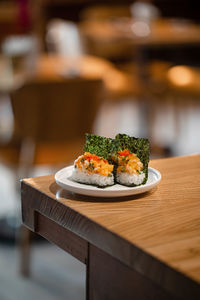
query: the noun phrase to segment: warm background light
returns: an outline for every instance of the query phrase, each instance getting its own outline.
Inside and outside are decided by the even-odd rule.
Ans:
[[[176,66],[171,68],[170,68],[167,73],[167,76],[170,81],[174,84],[176,85],[180,85],[181,86],[190,84],[193,80],[193,75],[191,71],[188,67],[182,66]]]

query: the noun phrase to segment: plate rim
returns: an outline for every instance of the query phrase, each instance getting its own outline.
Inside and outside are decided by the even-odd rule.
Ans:
[[[123,187],[122,189],[118,188],[113,190],[108,190],[109,187],[104,189],[101,189],[97,187],[90,185],[83,184],[76,182],[74,182],[75,185],[72,185],[61,182],[59,178],[61,171],[62,173],[66,170],[69,170],[73,168],[73,165],[70,165],[61,169],[56,172],[54,177],[57,184],[62,188],[71,192],[78,193],[76,194],[83,195],[97,197],[122,197],[134,195],[146,192],[150,190],[157,185],[161,180],[162,176],[160,172],[156,169],[151,167],[148,167],[148,172],[150,171],[156,175],[156,180],[148,184],[148,183],[139,186],[133,187],[121,186]],[[81,186],[76,186],[76,183],[77,184]],[[120,187],[119,183],[118,186]],[[117,195],[115,194],[118,193]]]

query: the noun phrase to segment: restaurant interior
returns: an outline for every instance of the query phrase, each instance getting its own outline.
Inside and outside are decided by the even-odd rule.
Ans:
[[[0,300],[24,300],[29,299],[68,300],[85,299],[85,266],[68,254],[38,236],[33,235],[28,261],[23,258],[27,240],[21,226],[20,179],[30,177],[52,174],[63,167],[72,164],[74,160],[82,151],[86,132],[112,138],[118,133],[124,133],[136,137],[148,138],[150,143],[150,158],[153,159],[194,154],[200,152],[200,15],[197,1],[193,0],[22,0],[0,0],[0,183]]]

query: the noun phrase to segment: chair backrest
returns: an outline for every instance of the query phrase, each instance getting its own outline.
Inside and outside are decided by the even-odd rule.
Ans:
[[[22,139],[30,138],[37,143],[38,142],[67,142],[76,138],[83,138],[86,131],[87,132],[92,132],[93,123],[95,119],[102,97],[103,85],[101,80],[93,80],[76,78],[59,82],[37,82],[27,83],[23,86],[11,94],[11,100],[16,128],[16,134]]]
[[[54,20],[50,21],[47,27],[47,31],[46,38],[47,48],[49,52],[55,52],[63,55],[74,56],[81,56],[84,52],[84,48],[80,35],[79,31],[75,23],[72,22],[59,19],[52,19]]]

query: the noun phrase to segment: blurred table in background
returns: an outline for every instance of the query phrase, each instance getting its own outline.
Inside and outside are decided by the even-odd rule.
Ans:
[[[73,57],[63,56],[56,54],[41,54],[36,58],[34,69],[24,69],[24,72],[12,72],[11,68],[11,63],[5,58],[4,71],[8,70],[7,80],[2,81],[0,85],[0,92],[9,92],[15,89],[26,81],[43,81],[47,80],[58,81],[65,80],[69,78],[81,77],[89,79],[103,79],[108,96],[114,98],[118,98],[125,95],[137,95],[141,93],[141,88],[140,83],[136,76],[131,76],[115,68],[113,64],[107,60],[93,56],[85,55],[78,57]]]
[[[181,70],[178,66],[171,68],[172,64],[168,63],[152,64],[146,64],[148,78],[139,77],[137,73],[137,68],[133,69],[127,73],[122,72],[106,59],[89,55],[84,55],[76,58],[72,58],[55,54],[40,54],[35,61],[35,65],[33,70],[26,70],[20,73],[12,73],[9,69],[11,67],[8,60],[6,62],[10,75],[9,80],[0,82],[0,91],[9,92],[21,86],[24,82],[31,81],[61,81],[73,78],[80,77],[91,79],[103,79],[105,87],[105,98],[122,101],[127,97],[131,98],[140,105],[140,115],[139,120],[141,129],[144,128],[138,135],[149,137],[153,146],[154,124],[154,117],[155,113],[162,104],[168,101],[167,96],[173,94],[174,99],[172,104],[176,113],[175,122],[178,123],[177,104],[178,97],[185,97],[193,94],[197,99],[199,95],[199,86],[198,81],[200,72],[198,68],[181,67]],[[189,82],[182,82],[185,84],[176,84],[176,80],[187,80],[188,77]],[[183,106],[183,101],[179,101],[179,106]],[[5,71],[1,77],[5,79]],[[139,68],[141,67],[139,62]],[[179,131],[177,131],[177,136]]]
[[[141,125],[145,130],[140,134],[148,137],[153,144],[153,130],[155,115],[155,109],[168,101],[167,97],[172,94],[174,100],[171,104],[175,113],[175,122],[177,122],[177,107],[176,102],[179,97],[193,95],[199,96],[198,69],[195,71],[189,68],[176,70],[171,68],[174,62],[161,64],[156,64],[156,68],[162,75],[160,79],[155,80],[154,66],[149,55],[148,51],[166,51],[166,58],[170,59],[170,51],[178,50],[178,55],[181,56],[182,51],[188,47],[193,47],[200,46],[200,25],[195,24],[187,20],[177,19],[160,19],[150,22],[146,22],[130,18],[116,18],[108,21],[85,21],[80,24],[80,29],[92,54],[115,60],[126,59],[128,53],[132,53],[132,64],[134,67],[133,69],[129,59],[129,73],[137,77],[144,88],[142,97],[140,98],[141,116]],[[172,77],[176,77],[178,82],[179,79],[184,81],[186,75],[186,82],[189,75],[189,81],[182,84],[176,84],[176,79],[173,81]],[[179,102],[182,106],[184,102]]]
[[[66,86],[66,92],[67,90],[67,85],[70,89],[70,84],[74,86],[76,81],[78,87],[79,81],[86,81],[99,80],[104,82],[104,93],[101,97],[101,105],[107,97],[112,97],[112,100],[117,99],[125,95],[138,95],[141,91],[140,85],[133,76],[126,75],[115,68],[111,63],[104,59],[91,56],[69,57],[67,56],[40,54],[35,61],[34,67],[30,69],[26,68],[24,70],[20,69],[20,72],[11,71],[9,70],[10,73],[7,80],[1,82],[0,89],[1,92],[11,94],[11,95],[16,94],[18,90],[23,90],[24,86],[35,84],[34,86],[48,84],[59,82]],[[16,155],[14,155],[8,151],[7,146],[2,149],[5,158],[6,156],[6,161],[13,157],[12,163],[18,161],[19,148],[17,143],[17,147]],[[18,141],[18,134],[14,127],[14,133],[11,139]],[[4,67],[10,69],[9,59]],[[26,95],[27,99],[32,97],[33,89],[29,98],[28,93]],[[57,153],[57,158],[64,152],[62,151]],[[72,100],[68,97],[69,105]],[[45,157],[46,146],[43,157]],[[2,71],[2,78],[5,73]],[[54,153],[56,149],[54,146]],[[94,99],[95,95],[93,95]],[[56,104],[56,97],[55,102]]]
[[[93,78],[99,78],[103,79],[109,97],[110,96],[113,98],[120,97],[124,95],[139,95],[141,92],[141,86],[139,81],[137,77],[133,75],[127,74],[115,68],[113,64],[107,60],[98,57],[86,55],[75,58],[71,58],[63,56],[55,55],[43,55],[38,61],[36,69],[36,78],[41,80],[47,78],[55,79],[60,80],[63,78],[74,76],[79,76],[92,79]]]
[[[92,51],[100,51],[105,47],[111,44],[115,47],[136,47],[149,46],[153,47],[174,45],[184,45],[200,43],[200,26],[189,21],[178,19],[161,19],[153,21],[149,23],[129,18],[116,18],[109,21],[85,21],[80,24],[80,29],[91,47]]]
[[[44,54],[40,54],[37,58],[33,69],[26,69],[15,72],[12,68],[11,63],[8,58],[5,58],[4,65],[0,71],[2,78],[5,78],[0,83],[0,92],[6,94],[11,94],[19,89],[28,83],[49,83],[62,82],[67,84],[67,81],[76,80],[103,80],[104,84],[104,95],[102,95],[102,105],[105,100],[110,99],[113,101],[120,99],[125,96],[136,96],[140,94],[142,90],[138,80],[131,75],[127,74],[116,69],[113,64],[104,59],[86,55],[74,58],[66,56],[62,56],[55,54],[50,55]],[[7,78],[4,77],[7,71]],[[16,159],[14,155],[14,162]],[[3,58],[2,60],[2,66],[3,64]]]

